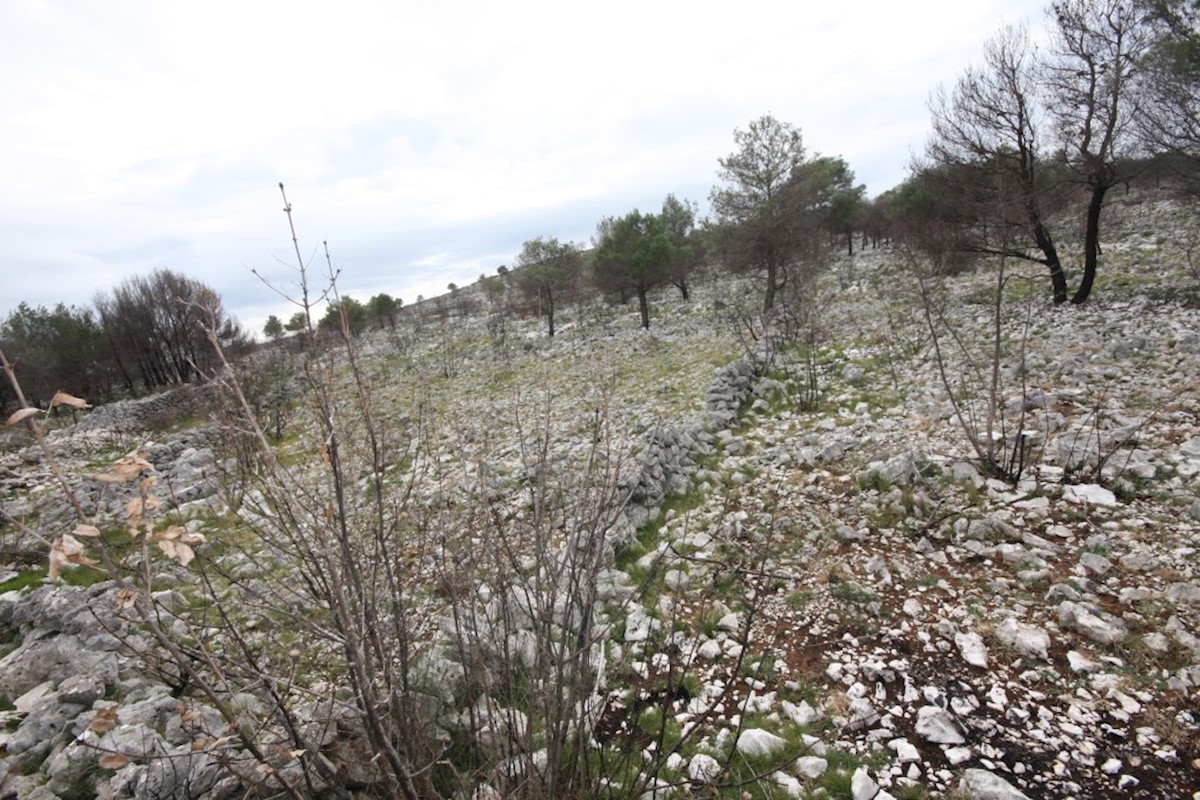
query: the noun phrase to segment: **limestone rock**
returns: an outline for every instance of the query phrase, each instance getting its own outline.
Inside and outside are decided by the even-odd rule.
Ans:
[[[914,729],[923,739],[932,743],[954,745],[964,744],[966,740],[960,728],[957,723],[949,712],[936,706],[925,706],[918,710],[918,717]]]
[[[743,755],[751,758],[769,756],[783,749],[788,745],[786,740],[765,730],[756,728],[750,728],[742,731],[737,738],[736,747],[737,751]]]
[[[1064,627],[1078,631],[1094,641],[1103,644],[1113,644],[1124,639],[1127,633],[1125,623],[1120,619],[1098,609],[1092,610],[1079,603],[1065,600],[1058,605],[1059,624]]]
[[[1062,496],[1064,501],[1080,505],[1086,505],[1106,507],[1117,507],[1118,502],[1113,492],[1097,484],[1077,484],[1064,487]]]
[[[1008,618],[996,629],[996,636],[1003,644],[1014,649],[1022,655],[1035,657],[1045,660],[1049,660],[1048,650],[1051,642],[1049,634],[1043,629],[1032,625],[1021,623],[1012,618]]]
[[[968,769],[964,771],[960,786],[960,791],[971,800],[1031,800],[1028,796],[1003,778],[987,770],[981,769]]]
[[[986,668],[988,660],[988,650],[980,635],[972,632],[961,632],[954,635],[955,643],[959,650],[961,657],[970,665],[981,668]]]

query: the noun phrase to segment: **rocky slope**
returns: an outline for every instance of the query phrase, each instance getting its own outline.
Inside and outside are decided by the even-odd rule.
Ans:
[[[727,312],[754,284],[712,276],[684,303],[663,292],[650,333],[638,331],[634,314],[588,307],[548,342],[534,320],[512,321],[503,346],[487,348],[483,314],[458,321],[455,350],[429,331],[406,344],[381,333],[367,340],[364,363],[377,382],[380,413],[409,428],[419,407],[423,425],[445,433],[406,467],[439,475],[422,499],[436,503],[477,478],[471,465],[487,453],[498,497],[514,493],[524,480],[520,432],[532,409],[565,459],[586,445],[587,420],[606,408],[629,503],[610,534],[616,559],[603,575],[612,667],[596,737],[631,735],[661,674],[685,671],[688,690],[660,702],[678,730],[698,729],[657,774],[658,797],[714,784],[736,757],[757,765],[780,754],[769,772],[730,792],[779,797],[1200,798],[1200,307],[1180,244],[1195,229],[1195,210],[1124,199],[1095,300],[1084,307],[1050,307],[1039,283],[1009,283],[1000,350],[991,338],[993,274],[967,274],[947,281],[945,315],[965,350],[943,335],[940,361],[902,258],[890,251],[869,251],[831,265],[820,296],[819,333],[808,348],[786,347],[764,369],[753,370]],[[237,785],[195,741],[223,735],[220,719],[185,707],[121,642],[128,629],[104,630],[114,590],[103,583],[91,589],[49,586],[0,594],[0,618],[13,649],[0,662],[0,695],[11,702],[0,765],[0,797],[232,796]],[[225,510],[220,482],[229,458],[204,424],[161,434],[149,452],[175,504],[204,527]],[[145,442],[139,404],[104,410],[53,433],[54,447],[76,475]],[[34,449],[10,432],[0,469],[5,512],[52,530],[70,519]],[[984,474],[968,434],[994,449],[1015,480]],[[956,407],[950,397],[986,398],[997,351],[994,426],[985,425],[986,404]],[[104,487],[81,481],[92,508],[117,510],[123,502]],[[35,549],[9,527],[3,533],[16,549]],[[127,757],[97,770],[97,751]]]

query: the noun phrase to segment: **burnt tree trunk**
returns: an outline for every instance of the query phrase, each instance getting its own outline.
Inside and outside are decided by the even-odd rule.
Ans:
[[[1106,193],[1113,183],[1102,178],[1092,181],[1092,193],[1087,212],[1085,233],[1084,269],[1080,285],[1071,300],[1072,304],[1082,304],[1088,300],[1095,280],[1100,252],[1099,239],[1099,221]]]

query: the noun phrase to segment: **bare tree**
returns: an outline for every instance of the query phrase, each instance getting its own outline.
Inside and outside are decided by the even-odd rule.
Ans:
[[[986,44],[982,66],[967,68],[950,93],[940,89],[931,100],[933,134],[925,150],[929,164],[941,169],[931,173],[959,202],[959,213],[967,213],[967,230],[961,245],[973,252],[1032,260],[1048,267],[1055,303],[1067,301],[1067,284],[1061,262],[1043,210],[1047,190],[1041,168],[1042,153],[1036,71],[1027,32],[1023,27],[1007,26]],[[1026,247],[1030,238],[1037,249],[1036,255]]]
[[[1137,134],[1144,148],[1151,153],[1167,153],[1183,159],[1184,164],[1190,165],[1193,183],[1196,163],[1200,160],[1200,6],[1181,0],[1155,0],[1151,5],[1150,23],[1154,31],[1154,41],[1138,72],[1138,111],[1136,118]]]
[[[1144,7],[1135,0],[1065,0],[1051,5],[1052,29],[1051,53],[1043,67],[1043,78],[1048,94],[1047,107],[1070,165],[1078,172],[1089,193],[1085,224],[1084,269],[1080,284],[1070,301],[1081,304],[1087,300],[1094,284],[1100,255],[1100,219],[1107,191],[1119,181],[1117,160],[1131,148],[1131,110],[1136,88],[1135,76],[1152,40]]]

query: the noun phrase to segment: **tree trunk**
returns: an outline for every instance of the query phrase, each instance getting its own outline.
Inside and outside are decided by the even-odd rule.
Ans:
[[[853,236],[853,232],[849,228],[846,232],[847,252],[848,257],[854,255]]]
[[[687,301],[690,299],[689,291],[686,279],[681,276],[673,283],[680,292],[682,300]]]
[[[767,264],[767,284],[764,301],[764,313],[769,313],[772,309],[774,304],[777,287],[777,282],[778,268],[773,257],[768,259]]]
[[[1052,284],[1053,296],[1055,304],[1061,304],[1067,300],[1067,291],[1066,280],[1056,248],[1048,231],[1045,227],[1036,211],[1030,211],[1029,215],[1035,241],[1044,256],[1046,264],[1049,270]]]
[[[1087,213],[1085,236],[1085,254],[1084,271],[1079,287],[1070,301],[1074,304],[1081,304],[1087,301],[1093,286],[1097,270],[1099,254],[1099,221],[1106,193],[1112,183],[1103,180],[1099,180],[1092,183],[1092,194]]]
[[[647,292],[647,288],[638,285],[637,290],[642,327],[648,331],[650,325]]]

